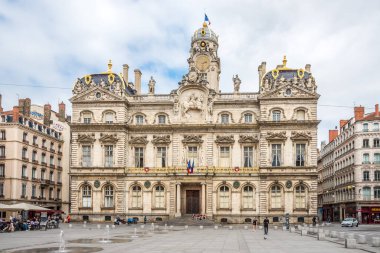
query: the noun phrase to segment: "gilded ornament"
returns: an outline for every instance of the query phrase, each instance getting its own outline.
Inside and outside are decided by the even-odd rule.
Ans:
[[[272,70],[272,75],[274,79],[278,79],[277,78],[279,75],[279,71],[277,69],[273,69],[275,70]]]
[[[237,189],[240,187],[240,182],[239,181],[235,181],[233,184],[233,186],[236,190]]]
[[[91,75],[86,75],[84,79],[85,79],[86,84],[90,84],[90,83],[92,79]]]
[[[111,74],[108,75],[108,80],[111,85],[113,83],[115,79],[115,75],[111,73]]]
[[[303,78],[305,73],[306,72],[302,69],[298,69],[297,72],[297,74],[299,78]]]

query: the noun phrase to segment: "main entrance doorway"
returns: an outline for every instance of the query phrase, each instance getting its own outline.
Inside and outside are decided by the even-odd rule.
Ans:
[[[198,214],[199,212],[199,207],[200,191],[198,190],[186,190],[186,213],[189,214]]]

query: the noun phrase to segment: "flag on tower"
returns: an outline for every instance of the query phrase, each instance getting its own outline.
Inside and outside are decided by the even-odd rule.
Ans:
[[[204,22],[208,22],[208,25],[212,24],[211,23],[209,20],[208,16],[205,14]]]

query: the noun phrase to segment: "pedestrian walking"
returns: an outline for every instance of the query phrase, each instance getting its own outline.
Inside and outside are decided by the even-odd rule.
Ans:
[[[266,217],[263,222],[264,224],[264,235],[268,235],[269,221],[268,217]],[[264,238],[266,239],[265,236]]]
[[[256,217],[254,217],[252,222],[253,226],[253,231],[255,232],[257,228],[257,221]]]

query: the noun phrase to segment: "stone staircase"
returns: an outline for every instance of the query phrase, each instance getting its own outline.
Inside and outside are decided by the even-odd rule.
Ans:
[[[192,219],[192,215],[185,215],[185,216],[173,218],[168,220],[169,221],[164,221],[158,222],[159,225],[163,225],[166,224],[169,226],[173,225],[174,226],[184,226],[186,225],[191,226],[201,226],[199,225],[208,226],[212,226],[216,224],[213,220],[206,219],[202,220],[198,220]]]

